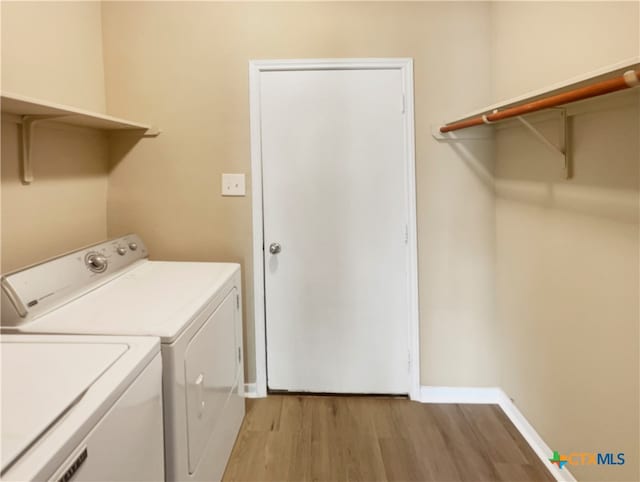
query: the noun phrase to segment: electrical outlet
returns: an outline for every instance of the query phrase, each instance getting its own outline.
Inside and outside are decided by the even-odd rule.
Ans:
[[[245,174],[226,174],[222,173],[222,196],[245,196]]]

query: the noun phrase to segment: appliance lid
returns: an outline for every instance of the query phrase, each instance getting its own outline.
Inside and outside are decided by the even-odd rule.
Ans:
[[[22,324],[14,328],[21,333],[39,333],[109,335],[144,335],[161,337],[163,343],[171,343],[207,305],[218,297],[220,302],[234,286],[234,275],[239,272],[239,265],[231,263],[151,261],[144,260],[118,277],[33,321]]]
[[[1,431],[0,474],[4,472],[15,461],[72,407],[101,375],[129,349],[127,343],[82,343],[46,341],[11,341],[0,338],[2,370],[1,391],[2,400],[1,413],[2,422]]]

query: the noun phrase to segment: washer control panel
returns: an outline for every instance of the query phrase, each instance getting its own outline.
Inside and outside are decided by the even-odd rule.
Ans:
[[[61,303],[66,302],[85,290],[106,282],[113,275],[148,256],[147,250],[142,241],[137,235],[132,234],[87,247],[2,276],[1,280],[2,290],[2,326],[19,324],[27,319],[32,319]]]
[[[109,271],[113,271],[112,267],[118,269],[136,260],[147,256],[146,249],[139,238],[135,235],[129,235],[118,239],[109,241],[87,248],[84,254],[84,263],[87,269],[93,273],[103,273]],[[140,245],[142,248],[138,251]]]

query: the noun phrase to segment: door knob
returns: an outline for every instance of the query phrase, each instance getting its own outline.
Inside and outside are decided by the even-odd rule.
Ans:
[[[278,243],[271,243],[269,250],[271,254],[277,254],[281,252],[281,245]]]

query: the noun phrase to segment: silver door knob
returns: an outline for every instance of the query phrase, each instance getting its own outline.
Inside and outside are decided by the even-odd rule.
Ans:
[[[281,252],[281,245],[278,243],[271,243],[269,250],[271,254],[277,254]]]

